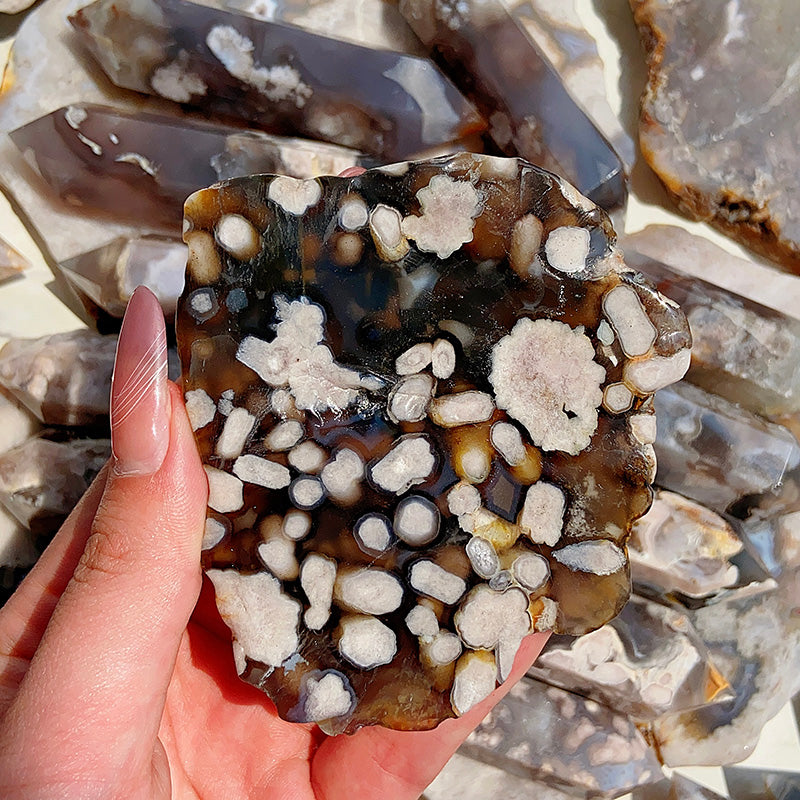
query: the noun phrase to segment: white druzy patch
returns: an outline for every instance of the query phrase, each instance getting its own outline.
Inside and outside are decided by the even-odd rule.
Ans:
[[[280,581],[267,572],[243,574],[233,570],[223,570],[211,569],[207,573],[215,588],[217,605],[222,619],[230,628],[235,639],[249,658],[277,667],[296,651],[299,645],[298,626],[302,606],[298,601],[282,592]]]
[[[558,321],[546,319],[533,320],[526,318],[518,320],[511,332],[496,344],[492,353],[492,369],[489,377],[495,391],[497,406],[524,425],[531,436],[533,443],[546,451],[559,450],[575,455],[587,447],[598,424],[598,410],[603,396],[601,387],[605,377],[605,369],[594,360],[595,352],[591,341],[584,333]]]
[[[341,411],[357,398],[361,378],[359,373],[337,364],[330,349],[322,343],[324,336],[324,313],[322,308],[304,298],[288,301],[278,295],[275,299],[278,322],[275,327],[276,335],[272,341],[266,341],[254,336],[246,336],[239,345],[237,359],[253,370],[267,383],[275,387],[288,386],[295,400],[297,408],[320,413],[326,410]]]
[[[457,181],[446,175],[434,175],[428,185],[417,192],[422,212],[421,216],[406,216],[402,222],[402,231],[407,237],[416,241],[418,247],[425,252],[433,252],[441,259],[447,258],[463,244],[472,241],[474,222],[482,207],[479,194],[471,183],[463,180]]]

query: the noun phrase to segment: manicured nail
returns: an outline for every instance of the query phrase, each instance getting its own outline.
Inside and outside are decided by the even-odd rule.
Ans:
[[[339,177],[355,177],[360,175],[367,171],[365,168],[357,166],[347,168],[339,173]]]
[[[160,304],[149,289],[141,286],[136,289],[127,307],[118,342],[111,394],[111,434],[115,473],[122,475],[151,475],[159,469],[166,454],[169,437],[169,400],[167,380],[167,349],[164,319]]]

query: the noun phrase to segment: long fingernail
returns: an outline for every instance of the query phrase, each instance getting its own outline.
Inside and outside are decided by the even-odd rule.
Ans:
[[[111,394],[111,434],[115,473],[122,475],[151,475],[159,469],[166,454],[169,436],[169,399],[167,381],[167,347],[163,313],[158,301],[149,289],[140,286],[134,293],[127,307],[118,342]]]

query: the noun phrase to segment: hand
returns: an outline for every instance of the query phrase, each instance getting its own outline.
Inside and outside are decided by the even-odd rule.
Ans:
[[[519,652],[511,679],[462,719],[446,721],[434,731],[409,733],[367,727],[350,736],[327,737],[315,726],[282,722],[268,697],[238,679],[233,664],[229,633],[218,617],[208,582],[201,591],[200,553],[208,488],[178,387],[167,381],[166,342],[162,312],[153,294],[140,287],[131,299],[119,340],[111,403],[113,456],[20,587],[0,611],[0,796],[6,800],[190,798],[325,799],[416,798],[471,730],[531,664],[547,636],[530,636]]]

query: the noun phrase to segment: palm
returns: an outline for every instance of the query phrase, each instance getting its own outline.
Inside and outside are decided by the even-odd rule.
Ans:
[[[169,689],[159,736],[167,752],[177,797],[203,799],[224,797],[230,800],[255,797],[311,799],[316,797],[311,782],[311,763],[313,755],[323,738],[316,726],[285,723],[278,717],[273,705],[263,694],[239,680],[233,667],[229,644],[194,618],[182,639]]]

